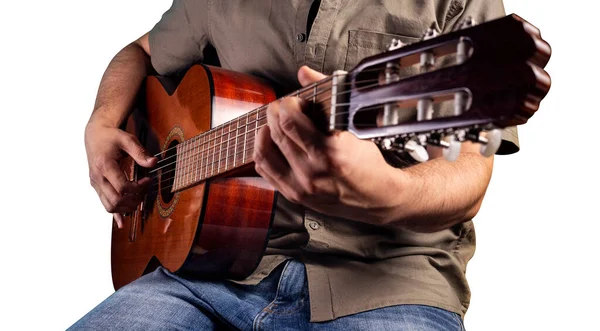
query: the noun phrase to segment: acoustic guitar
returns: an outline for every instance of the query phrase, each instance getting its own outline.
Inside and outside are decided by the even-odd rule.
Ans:
[[[123,228],[112,225],[112,275],[114,287],[118,289],[160,265],[171,271],[197,276],[243,279],[254,271],[264,252],[272,223],[277,194],[272,187],[255,173],[252,158],[256,131],[266,124],[266,108],[276,97],[272,89],[258,78],[205,65],[195,65],[176,84],[163,77],[149,76],[140,94],[143,105],[132,112],[121,128],[135,135],[148,150],[160,159],[153,169],[140,168],[130,157],[122,160],[121,167],[131,181],[150,176],[154,182],[143,201],[134,212],[124,215]],[[476,26],[472,20],[465,20],[457,31],[437,36],[433,30],[428,31],[420,42],[407,45],[395,40],[387,52],[364,59],[350,72],[337,71],[327,78],[290,94],[309,101],[307,114],[321,131],[347,130],[359,138],[373,141],[384,151],[407,154],[419,161],[428,160],[426,145],[443,146],[444,156],[451,160],[458,156],[461,141],[480,142],[482,154],[489,156],[496,152],[501,142],[500,129],[523,124],[535,113],[550,87],[550,77],[543,69],[549,61],[551,48],[541,37],[539,30],[515,14]],[[435,115],[433,109],[450,102],[452,111],[443,116]]]

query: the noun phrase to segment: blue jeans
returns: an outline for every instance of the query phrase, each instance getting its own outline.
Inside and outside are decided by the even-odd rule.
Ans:
[[[457,314],[433,307],[417,305],[400,305],[377,309],[339,318],[330,322],[310,323],[310,311],[305,267],[302,263],[291,260],[282,264],[265,279],[257,285],[241,285],[226,281],[215,281],[186,279],[173,274],[162,268],[139,279],[116,292],[73,325],[69,330],[224,330],[232,329],[253,330],[416,330],[422,331],[435,330],[464,330],[462,320]]]

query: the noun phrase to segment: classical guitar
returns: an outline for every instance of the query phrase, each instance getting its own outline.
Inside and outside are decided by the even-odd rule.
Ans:
[[[130,157],[123,160],[120,165],[131,181],[149,175],[154,181],[142,204],[133,212],[125,215],[122,229],[112,225],[112,274],[114,286],[118,289],[160,265],[174,272],[217,277],[244,278],[255,269],[265,249],[272,221],[277,193],[254,172],[252,158],[255,134],[266,122],[266,106],[276,98],[272,89],[257,78],[215,67],[195,65],[173,89],[164,77],[149,76],[140,95],[144,105],[133,111],[122,127],[136,136],[147,149],[160,158],[154,169],[139,168]],[[445,157],[451,160],[457,157],[462,141],[480,142],[482,153],[487,156],[494,154],[500,145],[500,129],[525,123],[535,113],[550,87],[550,77],[543,69],[550,59],[551,47],[541,38],[539,30],[516,15],[477,25],[468,19],[454,32],[438,36],[430,29],[421,42],[406,45],[394,40],[388,52],[364,59],[350,72],[337,72],[325,79],[290,94],[309,100],[308,115],[323,132],[348,130],[359,138],[372,140],[383,150],[407,154],[419,161],[428,160],[426,145],[442,146]],[[431,110],[449,101],[452,111],[440,117]]]

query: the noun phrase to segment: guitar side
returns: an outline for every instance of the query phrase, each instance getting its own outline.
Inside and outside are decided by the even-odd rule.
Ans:
[[[251,166],[239,169],[220,178],[176,192],[170,192],[175,170],[174,166],[169,166],[148,174],[128,157],[122,162],[121,167],[131,181],[146,176],[156,177],[144,202],[136,211],[124,217],[123,227],[119,229],[113,221],[111,260],[113,284],[116,290],[161,265],[172,272],[178,271],[201,276],[224,276],[234,278],[243,278],[253,271],[262,256],[272,220],[272,213],[276,195],[272,188],[255,174]],[[137,136],[150,154],[162,154],[162,160],[172,157],[177,145],[215,126],[271,101],[276,97],[271,89],[257,79],[241,74],[232,74],[219,68],[197,65],[190,69],[172,94],[168,93],[157,77],[148,77],[142,97],[145,101],[145,111],[136,110],[127,120],[126,131]],[[237,178],[232,176],[255,176]]]

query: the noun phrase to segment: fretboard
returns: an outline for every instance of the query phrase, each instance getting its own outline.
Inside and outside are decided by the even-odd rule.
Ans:
[[[256,134],[261,127],[267,124],[266,111],[268,105],[264,105],[241,116],[183,142],[177,145],[177,156],[174,179],[172,188],[173,192],[195,185],[205,180],[230,171],[253,162],[254,143]],[[327,79],[311,85],[288,95],[300,97],[312,102],[311,105],[320,109],[326,109],[331,106],[331,80]]]

